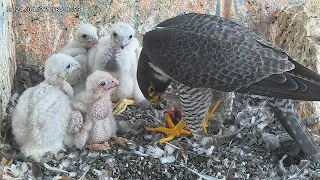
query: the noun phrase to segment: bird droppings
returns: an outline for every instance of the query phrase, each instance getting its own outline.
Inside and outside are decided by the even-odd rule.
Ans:
[[[124,113],[117,115],[116,119],[127,126],[121,126],[120,131],[122,135],[133,142],[123,147],[110,140],[112,149],[104,152],[87,150],[70,149],[66,148],[62,150],[52,158],[44,156],[36,166],[32,161],[19,153],[10,133],[10,116],[4,122],[2,132],[7,132],[4,141],[8,143],[1,145],[1,152],[2,162],[7,158],[8,163],[3,166],[4,178],[14,177],[23,179],[41,176],[41,179],[163,179],[196,179],[200,177],[204,179],[263,179],[267,178],[276,179],[295,177],[299,179],[305,179],[318,178],[320,166],[308,160],[304,160],[301,152],[296,158],[289,155],[281,161],[293,142],[281,126],[263,106],[263,102],[258,103],[250,99],[241,96],[242,101],[235,99],[236,105],[234,112],[239,115],[234,121],[226,120],[221,124],[219,136],[225,137],[229,134],[242,128],[240,137],[236,136],[218,146],[212,145],[213,138],[208,136],[199,143],[190,138],[182,137],[160,146],[157,142],[165,135],[158,133],[150,133],[144,130],[145,127],[154,127],[158,125],[163,125],[163,119],[154,119],[159,116],[153,109],[149,108],[143,111],[136,107],[130,107]],[[9,111],[13,108],[18,95],[14,94]],[[213,121],[209,121],[208,133],[212,135]],[[278,139],[280,146],[274,144],[273,137]],[[173,84],[171,91],[175,91],[179,87]],[[31,86],[39,83],[32,79]],[[15,88],[14,92],[21,92],[21,90]],[[130,130],[121,128],[130,126]],[[264,121],[267,125],[259,126]],[[303,166],[303,162],[311,163]],[[242,126],[249,123],[250,125]]]

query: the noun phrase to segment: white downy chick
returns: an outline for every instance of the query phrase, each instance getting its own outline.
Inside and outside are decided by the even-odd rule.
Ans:
[[[45,80],[36,86],[27,89],[20,97],[13,113],[12,118],[12,128],[13,134],[17,143],[20,147],[21,152],[27,156],[31,156],[37,160],[47,152],[57,153],[63,146],[63,139],[69,127],[69,122],[74,120],[71,119],[73,111],[72,111],[70,98],[73,96],[73,90],[70,84],[66,80],[67,76],[80,67],[79,63],[70,56],[68,55],[58,53],[53,55],[46,60],[44,74]]]
[[[102,47],[98,49],[96,54],[95,61],[94,70],[104,70],[112,74],[112,76],[119,80],[120,86],[115,89],[112,94],[111,98],[112,102],[118,102],[124,99],[132,99],[136,101],[136,103],[140,103],[145,100],[145,99],[138,85],[136,76],[137,72],[138,58],[141,52],[141,48],[138,41],[135,37],[135,32],[134,28],[130,25],[124,22],[120,22],[111,26],[111,31],[110,36],[108,40],[107,46]]]
[[[119,86],[119,81],[111,76],[113,75],[106,72],[97,70],[93,73],[87,78],[86,87],[86,91],[79,94],[79,100],[85,103],[86,107],[86,115],[83,127],[80,130],[75,136],[75,146],[81,149],[85,147],[96,150],[105,150],[109,149],[109,145],[104,143],[112,137],[117,138],[116,135],[117,128],[117,124],[114,117],[112,113],[112,104],[110,100],[110,95],[111,89]]]
[[[84,89],[85,87],[85,81],[88,75],[88,54],[91,48],[94,48],[98,42],[98,38],[97,31],[96,27],[90,24],[81,24],[76,30],[74,36],[75,40],[74,42],[67,45],[60,49],[59,52],[62,53],[72,56],[75,60],[79,62],[82,68],[75,71],[68,77],[67,81],[74,87],[75,93]]]
[[[103,52],[106,52],[107,45],[109,40],[109,38],[108,36],[104,36],[99,39],[98,44],[91,48],[90,47],[88,58],[88,70],[89,74],[93,73],[95,71],[94,67],[95,63],[95,60],[97,56],[97,54],[103,54]],[[97,70],[103,70],[103,68],[99,69]],[[101,58],[100,56],[99,58]]]

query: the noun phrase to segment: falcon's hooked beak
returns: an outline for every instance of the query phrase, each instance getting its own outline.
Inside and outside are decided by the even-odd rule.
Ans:
[[[149,99],[148,100],[152,107],[158,110],[162,110],[166,107],[167,103],[167,101],[164,97],[163,93],[160,93],[156,95]]]
[[[144,50],[142,49],[139,59],[138,66],[137,74],[137,78],[140,89],[144,96],[149,102],[152,107],[158,110],[160,110],[164,109],[167,103],[166,99],[164,97],[164,93],[169,85],[171,81],[170,77],[166,76],[164,72],[154,65],[152,64]]]

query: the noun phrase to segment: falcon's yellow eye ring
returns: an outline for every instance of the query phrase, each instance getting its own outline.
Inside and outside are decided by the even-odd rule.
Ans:
[[[149,97],[153,97],[155,95],[155,91],[156,92],[154,87],[150,85],[148,88],[148,93]]]
[[[154,100],[150,101],[151,106],[152,105],[155,105],[156,104]]]

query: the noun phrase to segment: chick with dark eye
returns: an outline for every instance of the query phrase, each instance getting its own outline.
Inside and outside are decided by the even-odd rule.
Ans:
[[[117,33],[115,31],[113,34],[114,37],[117,37]]]
[[[102,81],[99,85],[103,87],[104,86],[106,85],[106,82],[104,81]]]
[[[87,36],[88,35],[84,34],[83,33],[82,38],[87,38]]]

